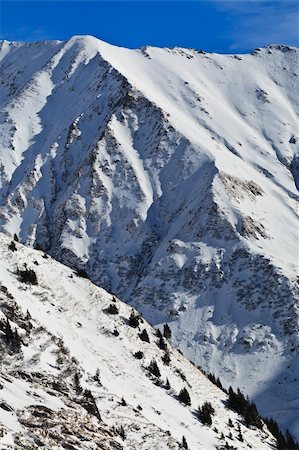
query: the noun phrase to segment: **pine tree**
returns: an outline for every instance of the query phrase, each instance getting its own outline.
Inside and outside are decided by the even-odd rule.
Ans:
[[[112,303],[110,303],[110,304],[106,310],[106,313],[109,314],[115,315],[118,314],[119,311],[116,305]]]
[[[100,413],[97,406],[96,402],[92,393],[89,389],[85,389],[83,393],[83,397],[85,398],[81,401],[82,406],[85,408],[88,413],[94,416],[100,421],[102,420],[101,417]]]
[[[6,318],[5,327],[4,325],[5,340],[8,345],[10,345],[13,339],[13,332],[8,318]]]
[[[166,351],[162,358],[163,363],[168,366],[171,360],[170,357],[169,351],[167,349]]]
[[[159,339],[158,344],[157,344],[159,348],[165,351],[167,348],[167,344],[162,336]]]
[[[228,427],[233,427],[233,423],[230,417],[228,420]]]
[[[215,411],[213,407],[210,402],[206,402],[201,406],[203,407],[198,407],[198,411],[197,414],[202,423],[208,426],[211,426],[212,424],[212,416],[214,415]]]
[[[9,245],[8,246],[9,250],[14,251],[12,252],[17,251],[17,247],[16,246],[15,241],[11,241]]]
[[[12,341],[11,344],[11,348],[14,353],[16,353],[20,351],[21,347],[21,340],[19,336],[18,331],[15,329],[13,333]]]
[[[127,402],[125,400],[123,396],[120,403],[122,407],[123,406],[127,406]]]
[[[188,450],[189,447],[188,446],[185,436],[183,436],[182,439],[181,448]]]
[[[171,338],[171,334],[172,336],[171,330],[167,323],[165,324],[164,325],[163,331],[163,335],[166,339],[170,340]]]
[[[244,419],[247,426],[254,426],[261,429],[262,427],[262,423],[260,418],[255,404],[253,403],[252,403],[247,407]]]
[[[244,441],[243,436],[241,430],[240,424],[238,422],[238,427],[237,429],[238,433],[238,437],[237,437],[240,442],[243,442]]]
[[[147,329],[143,329],[141,333],[140,332],[139,337],[142,341],[147,342],[149,343],[150,341],[148,334],[146,330]]]
[[[184,403],[186,405],[191,405],[191,399],[189,394],[186,388],[182,388],[180,392],[178,397],[180,402]]]
[[[156,329],[156,335],[158,338],[162,337],[162,333],[161,333],[160,329]]]
[[[165,388],[166,390],[170,390],[171,388],[170,383],[168,378],[166,379]]]
[[[93,379],[99,383],[100,385],[100,370],[98,369],[97,368],[94,376]]]
[[[126,437],[124,429],[122,425],[118,428],[118,429],[117,431],[120,437],[121,437],[124,441]]]
[[[75,372],[74,377],[74,387],[75,389],[78,394],[82,393],[82,388],[80,382],[80,378],[78,372]]]
[[[159,368],[155,360],[153,358],[148,367],[149,372],[155,376],[156,377],[160,377],[161,375]]]
[[[139,324],[140,316],[135,313],[133,309],[132,308],[131,313],[129,319],[129,325],[134,328],[137,328]]]

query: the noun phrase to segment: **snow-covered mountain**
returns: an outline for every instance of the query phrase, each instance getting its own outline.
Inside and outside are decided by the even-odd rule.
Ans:
[[[179,450],[184,435],[190,450],[207,450],[216,448],[269,450],[276,448],[275,440],[264,425],[262,429],[246,427],[243,419],[227,407],[227,395],[207,379],[202,373],[177,351],[172,349],[167,341],[158,337],[156,330],[140,317],[137,328],[130,325],[131,308],[89,281],[76,275],[73,271],[48,257],[43,252],[26,248],[1,235],[0,290],[1,315],[0,322],[1,369],[0,374],[0,449],[52,449]],[[196,415],[197,408],[209,401],[215,410],[211,426],[203,425]],[[190,395],[191,406],[180,402],[177,396],[184,387]],[[161,376],[151,375],[148,368],[152,360],[156,360]],[[10,338],[7,328],[7,320],[14,340]],[[141,339],[142,332],[148,339]]]
[[[137,50],[118,48],[91,37],[74,37],[66,42],[53,41],[28,44],[2,42],[0,55],[1,203],[1,230],[11,235],[15,233],[24,244],[40,246],[65,265],[86,270],[91,280],[134,306],[155,326],[168,321],[172,330],[173,342],[189,358],[206,370],[219,376],[224,384],[239,387],[254,399],[264,415],[271,416],[299,436],[298,359],[298,221],[297,213],[299,176],[298,85],[298,49],[284,46],[270,46],[246,55],[216,55],[190,49],[163,49],[147,47]]]

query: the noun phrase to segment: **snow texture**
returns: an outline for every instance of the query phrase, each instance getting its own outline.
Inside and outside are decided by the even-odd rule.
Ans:
[[[254,399],[263,414],[272,417],[299,437],[298,360],[298,206],[299,167],[298,92],[298,48],[277,45],[266,47],[245,55],[217,55],[191,49],[164,49],[148,47],[136,50],[115,47],[91,37],[76,36],[65,42],[1,43],[0,54],[0,131],[1,139],[0,162],[0,225],[3,232],[10,235],[17,234],[21,242],[30,246],[40,246],[56,259],[73,268],[86,270],[91,280],[135,307],[156,327],[167,321],[172,329],[173,343],[193,362],[220,377],[225,386],[239,387]]]

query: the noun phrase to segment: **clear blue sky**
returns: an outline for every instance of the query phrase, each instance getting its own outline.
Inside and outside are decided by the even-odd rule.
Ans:
[[[0,38],[10,40],[23,40],[28,41],[48,39],[65,39],[76,34],[90,34],[113,44],[134,48],[145,45],[190,47],[223,53],[249,51],[255,48],[272,43],[299,45],[299,9],[297,0],[275,0],[261,1],[257,0],[231,1],[224,0],[164,1],[95,1],[45,1],[41,0],[32,2],[7,0],[1,1],[0,14]]]

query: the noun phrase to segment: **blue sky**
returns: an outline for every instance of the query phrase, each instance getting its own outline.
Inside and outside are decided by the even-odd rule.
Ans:
[[[41,0],[32,2],[7,0],[1,1],[0,14],[0,39],[29,41],[49,39],[65,39],[76,34],[90,34],[113,44],[134,48],[146,45],[191,47],[218,52],[243,52],[272,43],[299,45],[299,9],[297,0],[270,0],[266,1],[252,0],[225,0],[163,1],[107,1],[45,1]]]

